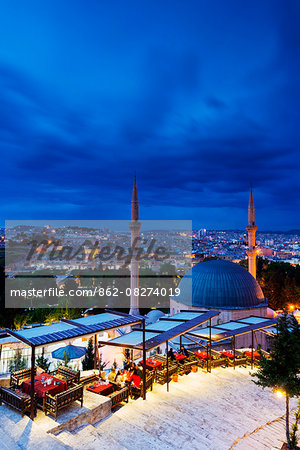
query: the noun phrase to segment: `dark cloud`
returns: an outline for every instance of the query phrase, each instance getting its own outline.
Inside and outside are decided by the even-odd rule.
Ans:
[[[299,184],[299,55],[300,37],[298,3],[293,1],[283,6],[277,1],[263,4],[264,21],[251,7],[243,8],[239,2],[227,12],[229,22],[224,22],[222,2],[216,14],[206,1],[200,8],[198,1],[193,4],[193,13],[184,9],[171,14],[166,4],[158,16],[151,10],[146,20],[139,7],[140,22],[126,29],[127,10],[114,30],[98,29],[90,11],[85,11],[82,37],[71,41],[78,31],[74,24],[79,22],[78,8],[72,10],[73,23],[57,23],[57,35],[61,36],[61,43],[55,40],[46,17],[38,13],[46,31],[40,30],[40,40],[31,42],[31,48],[25,40],[0,49],[0,147],[2,167],[1,188],[5,194],[2,204],[2,218],[114,218],[127,219],[129,215],[133,172],[137,171],[141,212],[144,218],[193,218],[196,224],[219,227],[244,226],[250,184],[254,187],[261,228],[296,228]],[[3,21],[2,34],[9,37],[13,30],[18,33],[17,23],[9,29]],[[43,48],[53,48],[47,57],[43,52]],[[32,19],[27,15],[20,27]],[[103,39],[105,31],[111,40]],[[151,19],[157,27],[150,27]],[[111,13],[107,5],[106,16]]]

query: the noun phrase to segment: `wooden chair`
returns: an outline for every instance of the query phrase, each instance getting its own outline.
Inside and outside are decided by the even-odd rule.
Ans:
[[[99,380],[99,375],[95,374],[91,374],[91,375],[80,377],[80,379],[79,383],[82,384],[86,385],[87,384],[91,384]]]
[[[211,361],[211,368],[224,367],[222,368],[228,367],[229,362],[230,360],[226,357],[221,357],[223,358],[213,359]],[[209,365],[209,362],[208,363]]]
[[[235,359],[236,360],[230,359],[228,361],[228,366],[231,367],[245,367],[250,364],[251,364],[251,359],[250,361],[248,357],[239,357]]]
[[[143,391],[143,381],[141,381],[140,385],[138,388],[132,385],[131,388],[131,396],[137,398],[141,396]],[[150,374],[146,379],[146,390],[151,389],[152,392],[154,379],[154,374]]]
[[[161,370],[157,370],[155,376],[155,381],[160,384],[165,384],[167,381],[167,370],[165,367]],[[178,372],[178,365],[176,364],[169,364],[169,381],[171,380],[171,376],[176,373]]]
[[[54,416],[55,422],[57,419],[57,415],[59,410],[67,406],[75,401],[81,401],[81,408],[83,405],[83,390],[84,388],[82,384],[73,384],[70,388],[65,391],[54,396],[50,395],[51,394],[46,393],[45,398],[45,413],[46,415],[50,414]]]
[[[111,400],[111,408],[113,408],[119,404],[124,401],[127,403],[128,403],[129,393],[129,389],[128,387],[124,387],[124,388],[117,391],[116,391],[108,396]]]
[[[13,388],[0,387],[0,404],[4,403],[17,410],[21,412],[22,418],[26,412],[30,413],[31,409],[31,397],[25,394],[16,392]],[[36,414],[37,403],[36,400],[36,394],[34,397],[34,413]]]
[[[194,352],[193,352],[189,350],[188,349],[189,357],[187,359],[192,362],[193,361],[195,363],[197,363],[198,359]]]
[[[61,365],[56,370],[51,372],[51,376],[52,375],[64,381],[66,381],[68,387],[75,383],[80,383],[80,371],[76,371],[67,367]]]
[[[11,372],[10,377],[10,386],[14,388],[19,388],[24,380],[32,378],[31,377],[31,368],[27,368],[29,369],[18,370],[20,371]],[[34,367],[34,375],[36,376],[37,371],[37,367]]]
[[[196,364],[197,363],[193,360],[194,361],[186,361],[186,359],[183,365],[178,365],[178,374],[181,375],[185,375],[189,374],[192,370],[192,366],[195,366]]]

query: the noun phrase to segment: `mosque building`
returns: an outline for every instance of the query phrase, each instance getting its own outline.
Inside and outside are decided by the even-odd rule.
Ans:
[[[188,272],[185,275],[179,283],[180,295],[175,298],[170,298],[170,313],[174,314],[182,310],[204,310],[215,309],[221,312],[214,324],[240,319],[253,315],[264,317],[268,317],[270,314],[267,301],[256,279],[256,253],[255,235],[257,228],[255,224],[255,210],[252,191],[251,188],[248,210],[248,224],[246,228],[248,233],[248,271],[238,264],[224,260],[211,260],[198,263]]]
[[[256,316],[269,318],[274,317],[274,313],[270,308],[261,288],[256,279],[256,260],[257,252],[255,238],[257,227],[255,223],[255,210],[252,189],[251,187],[248,208],[248,223],[246,227],[248,238],[248,246],[247,250],[248,260],[248,271],[238,264],[225,260],[210,260],[198,263],[184,275],[179,284],[180,295],[170,298],[170,316],[183,311],[205,311],[213,309],[220,312],[219,316],[212,320],[212,325],[221,324],[229,321],[233,321],[251,316]],[[132,212],[130,226],[132,241],[139,236],[140,224],[138,214],[138,205],[137,188],[135,179],[132,200]],[[138,286],[138,265],[133,263],[131,269],[131,287]],[[139,313],[139,300],[137,296],[132,295],[130,312]],[[249,336],[240,336],[238,340],[240,346],[248,345]],[[260,343],[264,345],[263,336]]]

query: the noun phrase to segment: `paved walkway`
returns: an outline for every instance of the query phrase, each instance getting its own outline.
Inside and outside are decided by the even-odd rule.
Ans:
[[[147,449],[173,449],[228,450],[269,449],[279,449],[285,438],[284,419],[275,420],[285,414],[285,398],[278,399],[270,390],[263,390],[254,384],[249,374],[249,369],[225,369],[219,368],[208,374],[201,371],[180,377],[178,383],[170,382],[170,392],[166,392],[166,386],[154,385],[154,391],[147,393],[147,401],[139,399],[120,408],[107,418],[94,426],[90,425],[72,432],[65,431],[54,437],[45,432],[47,423],[40,419],[33,423],[27,416],[21,418],[19,413],[5,406],[0,406],[0,448],[6,450],[59,450],[63,449],[86,450],[103,449],[108,450],[135,449],[140,450]],[[291,407],[296,406],[296,401],[291,401]]]
[[[0,446],[1,450],[65,450],[72,449],[68,445],[44,432],[35,422],[32,422],[28,416],[21,417],[20,413],[4,405],[0,406]]]
[[[260,450],[281,449],[285,435],[285,416],[283,416],[278,418],[273,421],[261,426],[254,430],[250,433],[248,433],[240,439],[235,442],[232,447],[232,450]],[[295,423],[295,418],[291,411],[290,418],[290,424]],[[298,438],[300,441],[300,433],[298,433]]]
[[[166,386],[154,385],[154,391],[147,394],[147,402],[140,399],[129,403],[95,426],[89,426],[71,433],[65,432],[57,436],[63,442],[68,444],[76,450],[83,449],[149,449],[192,449],[229,450],[235,440],[254,430],[269,420],[273,420],[284,414],[285,405],[283,399],[279,399],[269,390],[263,390],[254,384],[249,374],[249,369],[221,369],[214,369],[213,374],[199,373],[193,373],[179,378],[179,383],[170,383],[170,392],[166,393]],[[284,440],[284,428],[280,428],[274,437],[274,443],[272,433],[260,436],[262,440],[260,448],[253,437],[249,441],[249,448],[263,449],[279,448],[277,443]],[[242,446],[233,448],[248,448],[246,439]]]

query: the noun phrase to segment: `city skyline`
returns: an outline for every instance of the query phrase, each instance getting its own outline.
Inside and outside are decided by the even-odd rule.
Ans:
[[[135,1],[115,6],[93,2],[89,8],[66,1],[63,6],[56,1],[47,6],[31,1],[22,6],[4,5],[0,19],[0,97],[2,106],[0,120],[0,149],[2,160],[1,190],[5,193],[1,203],[0,226],[7,219],[130,219],[128,200],[131,195],[133,173],[137,174],[141,219],[193,220],[194,228],[223,229],[246,229],[249,189],[253,187],[258,230],[286,231],[299,228],[299,138],[298,75],[300,48],[299,3],[275,1],[240,3],[191,1],[188,6],[178,1],[145,6]]]

